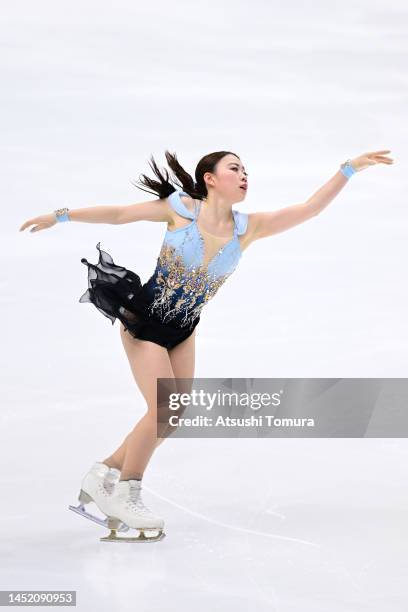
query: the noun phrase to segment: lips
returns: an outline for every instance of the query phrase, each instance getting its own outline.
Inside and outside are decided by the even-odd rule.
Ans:
[[[245,185],[241,185],[240,188],[246,191],[247,190],[247,186]]]

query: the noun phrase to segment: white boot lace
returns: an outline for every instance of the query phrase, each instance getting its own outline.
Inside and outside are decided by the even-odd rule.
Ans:
[[[135,485],[136,484],[131,483],[129,487],[129,496],[125,504],[130,508],[134,510],[138,513],[147,514],[153,516],[153,514],[144,504],[141,497],[141,486],[139,483]]]
[[[116,482],[107,478],[104,481],[103,485],[107,493],[110,495],[113,493],[115,486]]]

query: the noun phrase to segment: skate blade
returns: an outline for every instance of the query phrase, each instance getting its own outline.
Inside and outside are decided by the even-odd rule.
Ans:
[[[92,514],[86,511],[83,504],[79,504],[78,506],[69,505],[69,509],[86,518],[104,527],[108,528],[108,518],[103,519]],[[123,523],[116,530],[120,532],[125,532],[129,531],[129,527]]]
[[[162,540],[166,534],[160,529],[140,529],[138,536],[133,537],[129,536],[116,536],[116,529],[110,529],[110,535],[100,538],[100,541],[111,542],[122,542],[141,543],[156,542]],[[150,532],[156,533],[158,535],[152,536],[146,536],[145,532],[149,533]]]

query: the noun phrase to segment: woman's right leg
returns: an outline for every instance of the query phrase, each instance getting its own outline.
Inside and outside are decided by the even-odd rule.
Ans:
[[[157,378],[175,378],[167,350],[156,343],[136,339],[127,332],[121,323],[120,331],[122,340],[134,378],[147,403],[147,412],[139,421],[119,448],[109,457],[103,461],[105,464],[122,470],[121,479],[126,480],[132,478],[142,478],[145,469],[156,447],[163,439],[157,437]]]
[[[191,379],[194,377],[195,365],[195,343],[196,329],[186,340],[178,344],[175,348],[168,350],[170,361],[174,376],[176,380],[177,390],[180,393],[191,393],[191,384],[189,384],[183,379]],[[103,462],[109,466],[121,470],[123,465],[128,441],[133,432],[130,432],[126,437],[118,449]],[[156,443],[155,449],[167,438],[161,436]],[[122,342],[124,338],[121,325],[121,330]]]

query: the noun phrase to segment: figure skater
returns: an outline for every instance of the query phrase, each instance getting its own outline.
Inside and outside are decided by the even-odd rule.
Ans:
[[[146,402],[147,411],[119,447],[103,461],[97,461],[83,479],[79,496],[79,506],[70,508],[110,528],[110,534],[102,540],[157,541],[163,537],[164,521],[144,506],[141,493],[141,483],[145,470],[154,451],[165,438],[165,432],[158,433],[157,378],[173,379],[175,392],[184,392],[181,379],[192,379],[194,375],[195,349],[195,329],[199,322],[201,310],[236,268],[243,252],[254,241],[289,229],[317,215],[335,198],[353,174],[377,163],[392,164],[388,149],[364,154],[341,164],[339,170],[305,202],[274,211],[245,213],[231,209],[234,204],[245,200],[248,188],[248,175],[238,155],[228,151],[215,152],[204,156],[197,165],[194,180],[179,163],[176,154],[165,153],[167,162],[175,177],[171,182],[167,169],[162,173],[151,156],[151,167],[158,180],[142,175],[141,188],[159,198],[131,205],[97,206],[72,210],[65,208],[27,220],[21,227],[20,232],[33,224],[32,233],[54,226],[58,222],[75,222],[124,224],[140,221],[167,222],[167,228],[154,273],[144,285],[137,273],[114,263],[112,257],[97,244],[100,259],[96,264],[80,259],[87,266],[88,288],[78,301],[91,303],[113,323],[119,318],[121,338],[133,376]],[[107,518],[102,521],[84,510],[84,504],[94,501]],[[118,537],[115,531],[128,531],[130,527],[137,530],[138,537]]]

